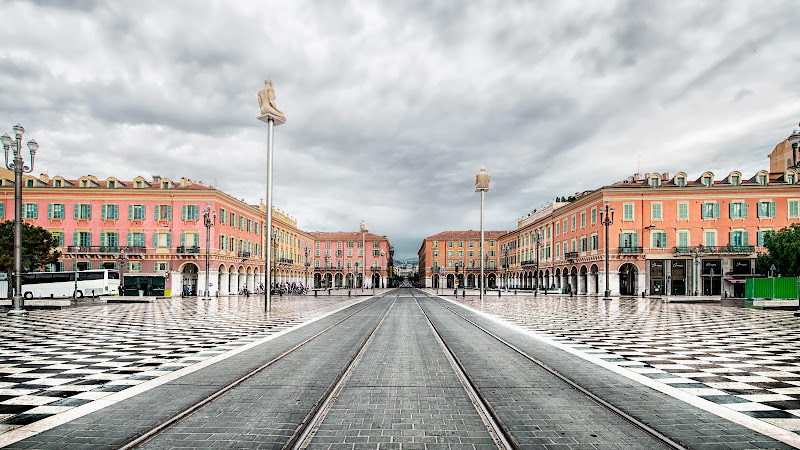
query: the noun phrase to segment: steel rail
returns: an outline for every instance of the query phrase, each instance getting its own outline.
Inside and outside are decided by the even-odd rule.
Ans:
[[[594,401],[666,445],[675,449],[686,450],[687,448],[655,429],[590,391],[571,379],[559,372],[542,361],[534,357],[498,336],[432,296],[426,296],[438,304],[477,328],[481,331],[503,344],[542,369],[588,397]]]
[[[128,450],[140,445],[154,438],[208,404],[269,367],[323,334],[377,302],[377,298],[370,302],[321,331],[306,339],[272,359],[222,387],[204,399],[197,402],[185,408],[164,421],[153,427],[134,439],[117,448],[120,450]]]

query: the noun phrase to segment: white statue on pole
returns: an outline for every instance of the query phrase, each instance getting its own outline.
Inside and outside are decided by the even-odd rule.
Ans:
[[[285,115],[275,106],[275,93],[271,79],[266,79],[264,88],[258,92],[258,99],[261,115],[272,115],[285,121]]]

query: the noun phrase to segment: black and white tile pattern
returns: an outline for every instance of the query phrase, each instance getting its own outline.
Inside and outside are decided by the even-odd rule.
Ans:
[[[629,298],[607,301],[597,298],[572,298],[557,296],[506,296],[486,298],[484,310],[502,316],[523,327],[544,334],[554,341],[712,402],[794,432],[800,432],[800,319],[788,311],[763,311],[710,304],[665,303],[661,300]],[[480,310],[480,302],[468,297],[461,301]]]
[[[163,299],[150,304],[95,304],[60,310],[34,310],[23,316],[10,316],[0,312],[0,434],[68,410],[236,348],[298,324],[352,301],[346,297],[335,296],[311,297],[286,296],[275,302],[269,317],[263,310],[263,300],[254,297],[246,298],[235,297],[206,300],[191,298]]]

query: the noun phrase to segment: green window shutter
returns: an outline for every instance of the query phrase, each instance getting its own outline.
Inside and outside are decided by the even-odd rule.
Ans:
[[[154,211],[155,219],[157,220],[161,219],[161,217],[159,213],[160,211],[160,207],[159,205],[155,205],[154,207]]]
[[[142,220],[145,220],[146,218],[146,205],[141,205],[142,209]]]
[[[715,203],[714,206],[714,218],[719,218],[720,216],[720,205],[719,203]]]
[[[730,203],[729,206],[729,216],[730,218],[734,218],[734,203]]]
[[[129,232],[127,234],[127,246],[130,247],[132,246],[132,234],[133,233]]]
[[[115,205],[109,205],[110,212],[112,213],[110,218],[115,220],[118,219],[118,205],[114,204]]]
[[[131,203],[129,206],[129,220],[133,220],[133,206]]]
[[[638,246],[638,233],[632,233],[632,243],[633,241],[632,247],[637,248]]]
[[[775,217],[776,215],[776,203],[774,202],[770,202],[769,207],[769,217]]]
[[[166,218],[169,220],[173,219],[172,218],[172,207],[171,205],[167,205],[166,208]]]
[[[166,244],[168,248],[171,248],[171,233],[168,233],[166,237]]]
[[[184,247],[186,246],[186,239],[185,232],[182,232],[181,235],[181,246]]]
[[[77,271],[77,266],[76,262],[72,262],[72,270],[73,272]]]
[[[101,246],[101,247],[105,247],[107,246],[106,243],[107,243],[106,234],[105,232],[101,232],[100,236]]]
[[[153,248],[157,248],[158,246],[158,233],[154,233],[153,236]]]
[[[79,213],[80,205],[76,203],[75,205],[74,203],[74,219],[76,219],[76,221],[79,217]]]
[[[102,206],[101,204],[101,219],[103,220],[107,219],[107,205],[103,204]]]
[[[744,233],[743,231],[742,245],[744,246],[748,246],[749,244],[749,238],[748,233],[746,230]]]
[[[660,238],[661,236],[661,246],[662,248],[666,248],[667,244],[667,234],[664,232],[662,232]]]
[[[87,219],[91,219],[91,211],[92,209],[91,204],[87,204]]]
[[[2,203],[0,203],[0,218],[4,218],[4,204]]]
[[[92,262],[88,262],[87,265],[87,270],[91,270],[93,268],[92,266]]]
[[[53,204],[48,204],[48,214],[47,218],[50,219],[54,218],[53,217]]]
[[[79,238],[79,234],[78,232],[74,232],[73,235],[73,246],[78,246],[80,245]]]
[[[187,205],[183,205],[182,208],[182,220],[186,220],[187,212]]]
[[[90,247],[92,243],[91,236],[91,232],[87,232],[87,242]]]
[[[734,245],[734,231],[730,231],[729,234],[729,245]]]
[[[747,202],[743,202],[742,205],[742,217],[746,218],[748,214],[748,206]]]

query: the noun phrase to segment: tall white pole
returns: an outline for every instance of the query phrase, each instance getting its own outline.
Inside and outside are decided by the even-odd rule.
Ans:
[[[271,270],[272,231],[272,213],[271,215],[273,200],[273,140],[274,120],[270,115],[268,118],[268,134],[267,157],[267,195],[266,230],[265,267],[267,275],[267,283],[269,284],[272,277]],[[271,285],[263,291],[265,291],[265,312],[271,312]]]
[[[484,197],[485,191],[481,189],[480,193],[481,203],[481,214],[480,221],[481,235],[480,258],[480,300],[483,305],[484,297],[485,282],[484,275],[484,252],[485,254],[484,245]]]

